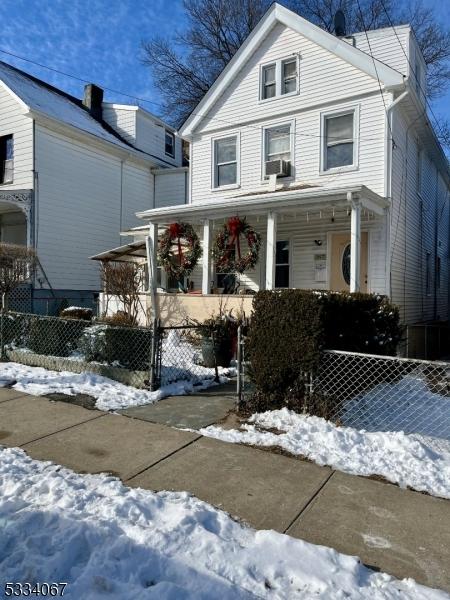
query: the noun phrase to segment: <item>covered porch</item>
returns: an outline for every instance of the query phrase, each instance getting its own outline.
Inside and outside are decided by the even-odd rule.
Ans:
[[[148,287],[146,293],[149,318],[159,318],[163,324],[180,324],[191,318],[201,321],[222,309],[250,314],[253,296],[260,289],[293,288],[327,290],[339,290],[387,293],[387,201],[364,186],[341,188],[302,188],[234,197],[226,201],[168,207],[150,210],[138,215],[148,223],[126,233],[134,236],[136,246],[127,245],[115,250],[116,254],[109,254],[109,259],[131,260],[138,255],[148,263]],[[216,267],[212,251],[216,236],[230,217],[244,218],[261,237],[261,245],[256,265],[241,274],[236,274],[230,288],[230,279]],[[183,283],[184,293],[179,290],[176,281],[170,280],[158,264],[158,239],[170,224],[175,222],[190,223],[199,235],[203,250],[202,255],[196,267]]]
[[[32,190],[0,190],[0,242],[30,246],[32,243]]]

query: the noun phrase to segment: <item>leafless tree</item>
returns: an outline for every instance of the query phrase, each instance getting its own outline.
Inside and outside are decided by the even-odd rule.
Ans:
[[[151,67],[153,78],[163,100],[165,117],[178,127],[195,108],[203,96],[270,5],[270,0],[183,0],[187,21],[185,29],[169,38],[154,37],[143,44],[144,54],[144,63]],[[432,8],[423,4],[422,0],[416,0],[410,3],[405,0],[283,0],[283,4],[327,31],[334,32],[334,15],[339,8],[343,10],[346,16],[348,34],[371,29],[409,22],[413,26],[428,68],[427,94],[431,99],[444,92],[450,81],[450,30],[447,24],[439,22]]]
[[[20,285],[29,282],[35,271],[37,263],[37,256],[34,250],[25,246],[5,243],[0,243],[0,306],[7,309],[7,303],[8,297],[11,291]]]
[[[138,320],[139,311],[142,307],[140,299],[145,278],[145,270],[142,264],[131,262],[116,262],[104,261],[101,265],[101,276],[103,291],[108,296],[115,296],[119,301],[123,308],[123,322],[127,321],[131,324],[136,324]]]

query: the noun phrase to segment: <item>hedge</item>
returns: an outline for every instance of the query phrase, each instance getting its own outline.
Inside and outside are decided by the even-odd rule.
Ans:
[[[102,323],[100,323],[86,328],[78,344],[78,349],[84,356],[85,360],[102,362],[127,368],[133,370],[147,370],[150,365],[152,333],[151,329],[128,327],[117,327]]]
[[[262,291],[256,294],[253,301],[253,312],[246,347],[247,355],[250,360],[250,376],[256,388],[251,410],[262,410],[287,405],[296,410],[304,407],[305,373],[314,371],[318,364],[321,349],[333,349],[389,355],[394,353],[402,335],[398,309],[384,297],[371,294],[357,294],[289,289],[276,291]]]
[[[84,329],[90,322],[71,319],[63,319],[55,317],[31,318],[30,324],[29,339],[28,347],[35,353],[45,355],[65,357],[70,355],[76,347],[79,339]]]

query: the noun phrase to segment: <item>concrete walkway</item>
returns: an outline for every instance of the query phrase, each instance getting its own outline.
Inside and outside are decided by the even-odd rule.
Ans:
[[[117,475],[128,485],[154,490],[186,490],[244,520],[256,528],[270,528],[315,543],[332,547],[343,553],[360,556],[364,563],[401,578],[411,577],[428,586],[450,590],[450,502],[370,479],[347,475],[312,463],[257,449],[208,439],[191,432],[177,430],[161,423],[171,423],[170,412],[183,398],[165,400],[155,407],[154,416],[143,419],[105,413],[62,402],[53,402],[43,397],[28,396],[12,390],[0,389],[0,444],[21,447],[33,458],[53,461],[83,473],[109,472]],[[131,415],[138,408],[126,412]]]

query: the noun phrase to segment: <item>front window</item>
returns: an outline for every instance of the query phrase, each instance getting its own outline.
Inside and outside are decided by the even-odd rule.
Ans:
[[[348,166],[353,166],[355,163],[355,138],[354,131],[355,111],[344,114],[326,116],[324,120],[324,170],[328,170]]]
[[[10,135],[0,137],[0,184],[9,183],[13,182],[13,137],[14,136]]]
[[[175,157],[175,137],[173,133],[167,130],[165,132],[165,154],[173,158]]]
[[[262,99],[266,99],[270,98],[275,97],[276,93],[276,64],[272,64],[263,67],[262,72]]]
[[[266,178],[265,169],[265,164],[269,161],[280,160],[291,161],[292,136],[291,133],[291,124],[283,125],[271,127],[265,129],[264,150],[264,175]]]
[[[297,59],[290,59],[282,62],[282,88],[281,93],[286,94],[293,93],[297,91]]]
[[[260,100],[267,100],[285,95],[296,94],[298,91],[298,82],[299,60],[298,55],[291,56],[285,59],[280,59],[274,62],[261,67],[260,76]]]
[[[214,188],[232,185],[236,185],[238,182],[238,152],[237,135],[225,138],[214,140]]]
[[[290,270],[289,260],[290,248],[289,241],[277,241],[276,248],[276,256],[275,279],[275,288],[289,288],[290,282],[290,276],[289,278]]]

